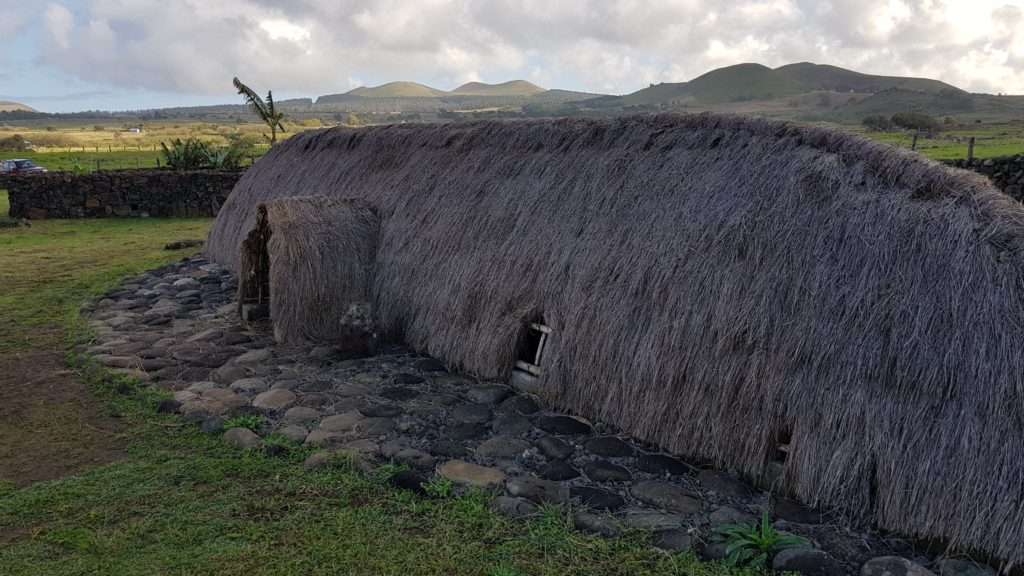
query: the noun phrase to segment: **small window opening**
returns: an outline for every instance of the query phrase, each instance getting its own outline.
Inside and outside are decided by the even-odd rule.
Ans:
[[[543,324],[543,319],[537,322],[531,322],[527,324],[520,339],[520,344],[515,365],[517,369],[522,370],[536,376],[540,376],[542,372],[541,364],[545,347],[548,339],[552,332],[551,328]]]
[[[773,461],[780,463],[784,463],[791,450],[792,432],[787,428],[782,430],[779,434],[773,456]]]

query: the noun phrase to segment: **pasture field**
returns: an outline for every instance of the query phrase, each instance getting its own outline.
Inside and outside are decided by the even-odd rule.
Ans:
[[[941,132],[934,138],[919,137],[916,151],[927,157],[938,160],[966,159],[967,155],[969,137],[975,137],[974,157],[983,159],[1024,154],[1024,125],[1016,124],[974,127],[969,126]],[[863,134],[871,139],[909,150],[913,139],[913,134],[909,132],[896,132],[890,133],[868,132]]]
[[[254,144],[248,163],[265,154],[268,148],[263,139],[265,125],[252,123],[235,124],[154,122],[139,124],[80,124],[49,126],[7,126],[0,129],[0,139],[17,133],[33,144],[33,152],[0,152],[0,159],[28,158],[51,170],[80,170],[146,168],[154,168],[163,163],[159,143],[194,137],[219,145],[225,145],[229,138],[243,138]],[[1024,153],[1024,124],[1018,123],[998,124],[962,124],[944,130],[933,138],[919,137],[916,151],[934,160],[967,158],[968,139],[972,136],[976,138],[974,157],[983,159]],[[913,136],[910,132],[865,132],[860,126],[832,125],[837,128],[862,134],[872,139],[905,149],[911,148]],[[319,122],[296,123],[286,123],[287,132],[279,134],[279,138],[286,138],[298,132],[319,127]],[[142,133],[128,133],[126,128],[142,126]]]
[[[226,145],[231,138],[240,138],[253,145],[249,154],[255,159],[266,153],[268,147],[262,136],[266,127],[262,124],[170,123],[153,122],[132,124],[57,124],[44,126],[34,123],[27,125],[10,125],[0,128],[0,140],[17,134],[31,144],[31,152],[0,152],[0,159],[21,158],[30,159],[50,170],[82,170],[148,168],[158,167],[158,159],[162,165],[161,142],[169,144],[176,139],[196,138],[220,146]],[[287,132],[279,135],[279,139],[287,138],[294,133],[318,127],[314,124],[286,123]],[[128,128],[141,128],[139,133],[128,132]]]
[[[0,390],[5,401],[0,407],[0,575],[139,574],[419,574],[495,576],[576,574],[725,575],[739,572],[716,563],[703,563],[690,553],[669,554],[651,549],[649,534],[639,531],[611,541],[576,532],[562,510],[548,507],[532,522],[514,522],[489,510],[492,493],[483,491],[431,499],[396,490],[387,483],[391,468],[361,476],[345,465],[308,473],[301,464],[310,451],[295,445],[287,458],[234,450],[174,416],[157,413],[156,406],[168,393],[145,388],[69,356],[70,345],[90,338],[79,307],[116,285],[122,278],[178,260],[183,253],[163,251],[164,242],[206,236],[211,219],[35,220],[29,228],[0,229]],[[4,462],[51,463],[59,473],[44,481],[4,475]],[[6,195],[0,190],[0,217],[6,210]],[[12,404],[22,409],[8,415]]]

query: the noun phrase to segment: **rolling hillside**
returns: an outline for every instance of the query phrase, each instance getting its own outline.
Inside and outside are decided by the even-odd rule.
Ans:
[[[802,62],[776,68],[773,72],[790,79],[807,88],[823,91],[865,93],[876,93],[895,88],[923,92],[936,93],[946,90],[959,90],[958,88],[940,81],[922,78],[869,75],[829,65],[824,65]]]
[[[953,86],[936,80],[917,78],[869,75],[833,66],[808,63],[791,64],[774,69],[758,64],[745,63],[712,70],[688,82],[658,84],[621,97],[620,106],[658,106],[678,104],[692,104],[707,105],[758,100],[768,100],[815,92],[836,92],[872,94],[894,89],[931,94],[948,93],[967,94]],[[610,104],[606,99],[603,106]]]
[[[530,96],[540,93],[545,92],[545,89],[539,87],[527,81],[521,80],[515,80],[499,84],[489,84],[478,82],[471,82],[463,85],[449,92],[448,95],[481,96]]]
[[[17,111],[32,112],[37,112],[36,110],[30,107],[16,102],[0,101],[0,112],[13,112]]]
[[[392,82],[376,87],[360,87],[347,92],[346,95],[357,96],[368,98],[397,98],[420,97],[441,97],[447,94],[443,91],[434,88],[413,82]]]

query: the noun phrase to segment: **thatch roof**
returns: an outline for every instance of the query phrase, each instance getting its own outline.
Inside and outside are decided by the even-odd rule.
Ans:
[[[358,328],[359,333],[370,326],[354,326],[349,314],[353,307],[370,301],[372,296],[371,283],[376,258],[379,220],[367,202],[359,199],[342,200],[325,197],[292,197],[272,200],[258,205],[255,220],[244,242],[241,254],[239,301],[244,304],[254,301],[269,303],[276,339],[284,343],[297,343],[308,340],[329,342],[341,339],[345,340],[373,334],[352,334],[346,329]]]
[[[294,195],[357,196],[370,201],[382,217],[372,298],[385,333],[484,377],[508,376],[523,317],[541,314],[551,329],[541,384],[554,404],[609,422],[675,452],[764,478],[779,440],[791,439],[784,475],[799,497],[811,504],[838,508],[901,533],[948,539],[956,547],[979,548],[1019,563],[1024,555],[1024,208],[976,176],[849,134],[764,120],[714,116],[653,115],[602,119],[393,126],[304,132],[279,145],[247,172],[220,212],[207,245],[207,255],[235,269],[258,202]]]

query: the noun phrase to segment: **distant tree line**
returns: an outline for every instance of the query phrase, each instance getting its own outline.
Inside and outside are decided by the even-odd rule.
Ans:
[[[908,130],[914,130],[922,132],[936,132],[940,130],[941,126],[940,122],[933,117],[926,114],[910,112],[901,112],[888,117],[881,115],[868,116],[862,119],[862,123],[869,131],[884,132],[890,132],[897,128]]]

